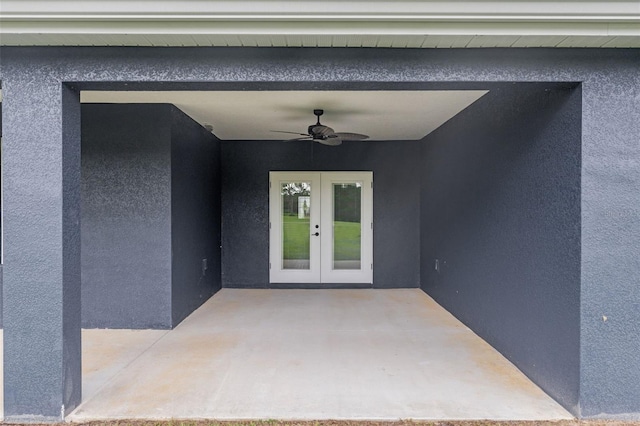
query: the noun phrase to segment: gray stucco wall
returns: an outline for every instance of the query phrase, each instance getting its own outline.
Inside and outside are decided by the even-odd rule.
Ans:
[[[82,325],[87,328],[171,328],[171,151],[172,107],[168,105],[113,105],[85,104],[82,109]]]
[[[79,93],[68,86],[62,86],[45,70],[35,65],[29,72],[14,74],[10,81],[2,80],[3,96],[10,96],[3,101],[3,175],[5,263],[3,267],[3,287],[4,421],[39,422],[59,419],[76,407],[81,402],[81,361],[80,304],[81,300],[80,251],[80,111]],[[0,70],[6,71],[4,59]]]
[[[640,49],[626,52],[630,57],[624,61],[600,54],[589,61],[590,74],[582,85],[583,92],[582,199],[581,379],[580,395],[581,415],[607,418],[616,417],[640,420],[640,307]]]
[[[419,287],[419,186],[415,181],[419,173],[419,142],[346,142],[336,147],[329,147],[308,141],[296,142],[264,141],[224,141],[222,145],[223,158],[222,162],[223,178],[222,193],[223,227],[222,274],[224,287],[267,287],[269,283],[269,198],[268,193],[269,171],[293,171],[322,170],[373,171],[374,185],[374,269],[373,288]]]
[[[2,328],[2,312],[3,304],[2,297],[0,297],[0,328]],[[0,138],[2,134],[2,104],[0,101]],[[0,294],[2,294],[2,265],[0,265]],[[0,238],[0,250],[2,249],[2,245],[3,243],[2,238]],[[2,225],[0,222],[0,237],[2,234]],[[0,196],[0,210],[2,207],[2,200]],[[2,170],[2,165],[0,163],[0,174]]]
[[[136,105],[105,105],[85,104],[82,110],[82,200],[82,285],[83,328],[170,328],[176,325],[220,288],[220,146],[215,137],[172,105],[160,104]],[[207,259],[208,270],[202,274],[202,259]]]
[[[70,274],[63,280],[62,268],[80,271],[73,251],[79,251],[75,200],[79,191],[73,145],[79,90],[181,89],[186,90],[360,90],[445,89],[459,84],[479,88],[490,82],[582,82],[581,253],[580,325],[580,404],[576,414],[586,418],[601,415],[640,419],[640,359],[637,355],[640,318],[638,276],[640,253],[640,206],[637,189],[640,185],[640,49],[299,49],[247,48],[110,48],[3,47],[0,71],[3,93],[3,165],[5,213],[5,258],[3,287],[5,339],[5,419],[40,413],[60,419],[60,403],[66,399],[61,389],[79,388],[79,316],[74,309],[80,306],[78,281]],[[61,293],[65,293],[67,308],[63,309]],[[25,328],[33,338],[23,339]],[[62,137],[63,128],[72,133]]]
[[[171,159],[171,228],[172,250],[172,279],[171,302],[172,326],[176,325],[197,308],[221,287],[221,243],[220,143],[213,135],[176,108],[172,106]],[[206,259],[207,267],[203,272],[202,259]]]
[[[581,88],[555,88],[529,84],[517,84],[494,89],[470,107],[428,136],[423,142],[421,265],[422,288],[430,295],[508,358],[547,392],[572,412],[578,411],[580,371],[580,212]],[[440,270],[434,269],[437,258]]]
[[[0,265],[0,295],[2,291],[2,287],[3,269],[3,265]],[[3,304],[2,299],[0,296],[0,328],[2,328],[2,308]]]

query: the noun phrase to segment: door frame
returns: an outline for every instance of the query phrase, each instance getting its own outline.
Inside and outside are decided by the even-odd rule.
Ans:
[[[281,264],[282,258],[282,226],[281,219],[282,199],[280,189],[280,184],[286,182],[311,182],[310,220],[316,220],[320,226],[320,191],[314,191],[315,187],[320,188],[320,175],[316,172],[269,172],[269,179],[269,277],[270,283],[320,283],[320,264],[311,260],[320,258],[320,238],[310,238],[310,269],[291,269],[285,270]],[[315,225],[311,222],[310,229]],[[278,201],[273,202],[274,198]]]
[[[299,284],[305,287],[315,285],[322,287],[327,284],[364,285],[373,285],[373,171],[367,171],[283,171],[270,171],[269,176],[269,284]],[[289,269],[285,270],[282,265],[282,224],[281,219],[282,199],[279,187],[284,182],[311,182],[310,234],[316,230],[314,225],[319,225],[319,237],[310,236],[310,268],[305,270]],[[360,256],[361,268],[353,270],[345,269],[333,269],[333,212],[332,193],[333,183],[349,183],[352,182],[362,182],[361,201],[361,251]]]

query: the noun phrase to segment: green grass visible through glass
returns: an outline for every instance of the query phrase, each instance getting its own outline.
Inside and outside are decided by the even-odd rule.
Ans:
[[[309,218],[300,219],[296,216],[283,215],[283,260],[309,260],[309,243],[311,236],[311,230]],[[360,260],[360,240],[361,228],[360,223],[348,222],[335,222],[334,231],[334,237],[340,242],[335,249],[335,260]]]
[[[361,228],[360,223],[352,222],[346,222],[336,221],[334,224],[334,261],[349,260],[360,260],[361,250]]]
[[[288,215],[284,214],[283,217],[283,260],[309,260],[310,242],[310,237],[311,231],[309,218],[300,219],[296,216]]]

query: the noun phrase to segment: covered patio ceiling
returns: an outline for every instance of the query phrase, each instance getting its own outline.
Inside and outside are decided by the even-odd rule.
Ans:
[[[203,126],[211,126],[215,135],[222,140],[278,140],[295,138],[295,135],[273,132],[275,130],[306,133],[308,126],[317,122],[312,110],[318,108],[325,109],[320,121],[340,132],[352,132],[370,135],[369,140],[420,140],[487,93],[486,90],[348,91],[279,91],[82,91],[80,100],[85,103],[172,103]]]

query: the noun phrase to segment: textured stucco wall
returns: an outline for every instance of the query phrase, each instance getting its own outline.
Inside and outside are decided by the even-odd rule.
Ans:
[[[3,306],[2,297],[0,297],[0,328],[2,328],[2,308]],[[0,138],[2,134],[2,104],[0,101]],[[2,265],[0,265],[0,296],[2,293]],[[2,245],[3,243],[2,238],[0,238],[0,250],[2,249]],[[0,237],[2,234],[2,225],[0,222]],[[0,199],[0,209],[2,209],[2,199]],[[2,170],[2,165],[0,163],[0,174]]]
[[[83,328],[171,328],[171,105],[127,105],[85,104],[82,109],[82,294]]]
[[[594,57],[590,64],[590,73],[582,86],[583,91],[582,200],[581,370],[581,412],[583,416],[628,418],[640,421],[640,311],[640,49],[636,49],[630,55],[632,60],[616,61],[611,58]]]
[[[502,353],[553,397],[575,413],[578,406],[580,371],[580,213],[581,91],[579,87],[556,89],[542,85],[520,84],[495,89],[431,134],[423,142],[421,230],[422,288],[441,304]],[[437,258],[440,269],[434,269]]]
[[[220,182],[220,143],[213,135],[176,108],[172,106],[171,113],[172,120],[171,143],[171,229],[172,251],[172,278],[171,305],[172,325],[175,326],[204,302],[221,287],[220,246],[221,235]],[[202,260],[207,259],[207,269],[203,273]]]
[[[33,328],[33,334],[41,337],[57,335],[65,351],[76,352],[74,340],[61,337],[59,322],[47,314],[63,306],[56,303],[57,291],[75,293],[75,280],[62,281],[62,266],[66,261],[73,270],[74,256],[61,257],[62,236],[55,222],[66,212],[73,214],[74,168],[61,169],[62,138],[57,132],[63,120],[60,98],[64,81],[76,89],[234,89],[238,90],[283,89],[349,90],[384,89],[444,89],[461,85],[476,88],[489,87],[491,82],[582,82],[582,106],[580,354],[580,403],[575,413],[581,416],[619,416],[640,418],[640,360],[637,356],[640,318],[638,275],[640,252],[640,206],[637,189],[640,185],[640,49],[381,49],[141,48],[3,48],[0,69],[3,90],[5,206],[4,324],[6,341],[15,343],[25,327]],[[78,378],[51,367],[55,360],[33,363],[22,354],[28,347],[26,340],[23,345],[5,347],[5,374],[5,402],[12,391],[21,408],[8,413],[47,411],[50,401],[61,395],[61,377],[71,378],[79,386]],[[36,382],[37,375],[47,369],[54,380]],[[64,193],[61,188],[63,173],[69,180]],[[34,270],[32,258],[42,259]],[[44,153],[32,147],[45,145]],[[47,235],[46,243],[40,242],[41,235]],[[73,244],[73,237],[64,244]]]
[[[222,188],[223,230],[223,287],[267,287],[269,283],[269,196],[268,191],[269,171],[340,171],[373,171],[374,185],[373,206],[374,234],[374,269],[373,288],[419,287],[419,185],[411,184],[419,174],[419,142],[346,142],[336,147],[329,147],[307,141],[295,142],[263,141],[224,141],[223,146],[223,184]]]
[[[170,328],[176,325],[220,288],[220,145],[214,136],[173,106],[164,104],[127,105],[85,104],[83,108],[82,168],[83,214],[82,228],[83,326],[89,328]],[[207,259],[208,270],[202,275],[202,259]]]
[[[0,265],[0,295],[2,291],[2,286],[3,270],[2,265]],[[0,328],[2,328],[2,306],[3,304],[2,299],[0,296]]]
[[[3,267],[0,264],[0,295],[2,291],[2,289]],[[2,299],[0,296],[0,328],[2,328],[2,306],[3,304]]]
[[[81,399],[80,270],[80,112],[79,93],[67,86],[62,86],[48,71],[35,66],[24,73],[13,73],[8,80],[3,72],[2,87],[5,98],[3,105],[3,166],[5,243],[3,272],[4,378],[4,421],[39,422],[59,419],[78,405]]]

